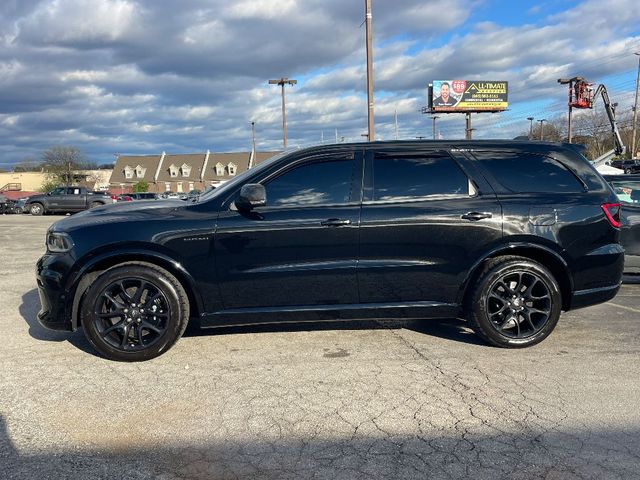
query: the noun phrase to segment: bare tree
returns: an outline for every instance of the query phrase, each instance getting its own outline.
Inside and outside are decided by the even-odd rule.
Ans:
[[[87,163],[86,158],[79,148],[71,146],[54,146],[42,152],[42,166],[45,172],[47,172],[61,184],[69,184],[73,182],[73,171],[83,168]]]

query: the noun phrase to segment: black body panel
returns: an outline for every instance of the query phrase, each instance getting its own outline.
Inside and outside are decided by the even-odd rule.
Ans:
[[[617,292],[622,274],[623,251],[618,243],[620,231],[609,224],[600,205],[617,200],[612,190],[596,170],[570,146],[537,142],[492,141],[382,142],[317,147],[288,153],[257,166],[193,202],[174,201],[126,202],[97,208],[54,223],[49,232],[65,232],[73,241],[73,249],[65,253],[48,253],[36,265],[43,307],[38,317],[48,328],[77,329],[78,284],[92,274],[126,261],[152,262],[171,272],[188,290],[192,313],[205,326],[291,321],[367,318],[434,318],[460,315],[465,293],[486,258],[512,254],[528,256],[548,265],[561,283],[565,310],[605,301]],[[476,156],[481,152],[511,152],[540,155],[554,159],[575,176],[579,191],[549,193],[509,191]],[[306,188],[286,197],[286,174],[298,168],[333,162],[344,177],[334,190]],[[425,191],[422,179],[401,195],[387,184],[414,160],[431,169],[427,178],[445,163],[453,178],[462,179],[455,190],[436,191],[450,180],[445,174]],[[234,205],[243,184],[264,184],[267,204],[244,212]],[[384,157],[395,163],[380,164],[378,181],[374,181],[373,163]],[[326,179],[320,168],[309,181],[322,185]],[[391,165],[388,175],[379,173]]]

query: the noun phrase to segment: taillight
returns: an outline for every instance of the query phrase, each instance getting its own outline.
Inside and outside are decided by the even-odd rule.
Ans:
[[[606,217],[612,226],[616,228],[620,228],[621,224],[621,203],[606,203],[601,205],[603,211]]]

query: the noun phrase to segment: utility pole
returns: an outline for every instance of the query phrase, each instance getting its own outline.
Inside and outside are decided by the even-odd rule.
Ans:
[[[284,148],[286,151],[287,145],[286,117],[285,98],[285,85],[290,85],[292,86],[297,84],[297,80],[285,78],[284,76],[283,78],[268,81],[269,84],[281,86],[282,106],[282,114],[283,136],[283,142]]]
[[[256,162],[256,153],[257,155],[256,146],[256,132],[255,121],[251,121],[252,131],[252,162],[249,166],[249,168],[252,168],[254,163]]]
[[[373,69],[372,22],[372,9],[371,4],[372,0],[365,0],[365,6],[366,18],[365,16],[366,32],[367,82],[368,116],[368,139],[370,142],[375,140],[374,123],[374,107],[373,84]]]
[[[437,116],[432,116],[433,125],[432,128],[433,140],[436,140],[436,120],[441,117]]]
[[[533,125],[534,117],[527,117],[527,120],[530,121],[530,125],[529,136],[528,135],[529,140],[532,140],[533,134]]]
[[[470,112],[466,112],[466,119],[465,138],[468,140],[472,140],[472,133],[473,129],[471,126],[471,114]]]
[[[572,111],[573,95],[573,91],[574,83],[581,77],[574,77],[569,79],[563,78],[557,79],[558,83],[564,85],[569,85],[568,90],[568,143],[572,143]]]
[[[398,140],[399,135],[398,132],[398,121],[397,108],[396,108],[394,113],[395,131],[395,140]]]
[[[635,55],[639,56],[638,63],[638,71],[636,85],[636,91],[633,116],[632,139],[631,158],[636,158],[636,142],[637,120],[638,111],[639,95],[640,73],[640,52],[636,52]]]
[[[544,122],[546,122],[546,119],[540,119],[542,120],[537,120],[540,124],[540,141],[543,141],[544,137]]]

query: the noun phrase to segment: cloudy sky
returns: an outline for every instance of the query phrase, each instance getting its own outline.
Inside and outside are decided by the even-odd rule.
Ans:
[[[250,150],[251,141],[250,120],[256,120],[259,149],[275,149],[281,145],[279,88],[267,85],[267,79],[286,76],[300,81],[287,92],[289,144],[303,146],[335,140],[335,131],[347,141],[357,141],[367,131],[363,0],[0,0],[0,167],[5,168],[26,157],[38,158],[42,149],[59,144],[78,146],[97,162],[111,162],[115,153],[140,153]],[[537,1],[489,0],[373,0],[376,107],[376,136],[381,139],[394,139],[393,117],[397,109],[401,139],[431,134],[431,120],[418,112],[426,102],[426,85],[437,78],[508,80],[510,89],[510,108],[508,112],[474,116],[475,137],[510,138],[528,129],[526,117],[550,118],[565,111],[566,91],[555,83],[558,77],[578,74],[608,86],[612,100],[628,111],[633,102],[638,58],[632,53],[640,50],[640,9],[636,0]],[[437,121],[442,138],[464,137],[464,116],[447,115]]]

